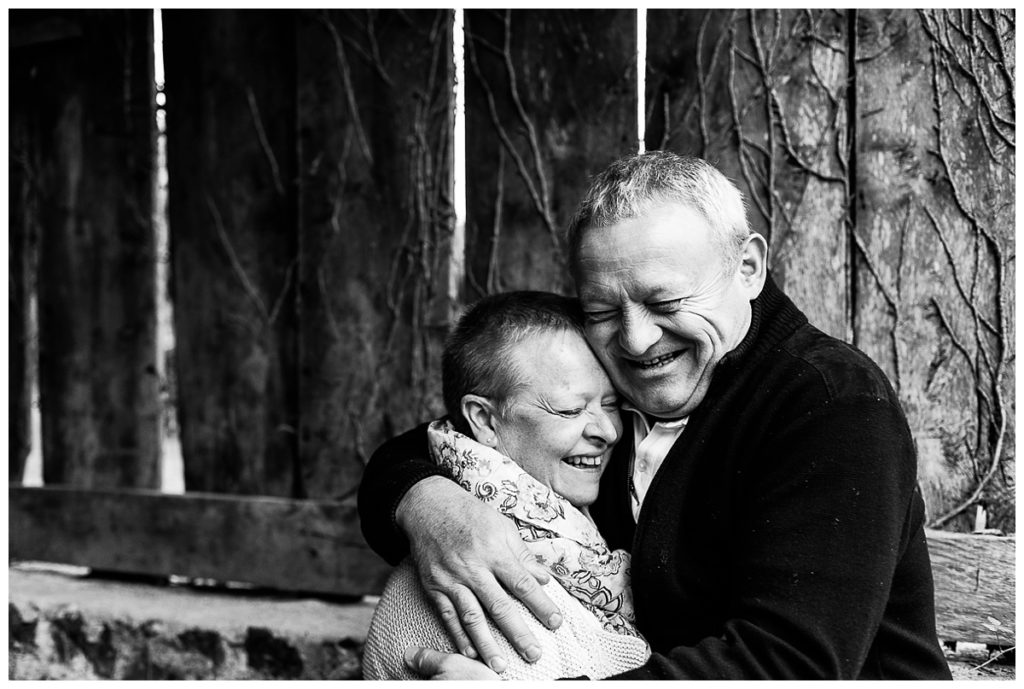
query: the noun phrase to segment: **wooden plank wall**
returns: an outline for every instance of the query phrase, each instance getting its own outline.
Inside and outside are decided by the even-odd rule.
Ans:
[[[441,412],[438,360],[444,333],[462,305],[484,293],[521,287],[571,291],[560,234],[591,174],[636,146],[635,12],[631,10],[466,11],[467,226],[464,247],[453,222],[451,10],[168,11],[164,12],[172,268],[179,409],[188,490],[337,500],[353,494],[366,458],[383,439]],[[969,531],[975,504],[987,507],[991,526],[1014,531],[1013,252],[1014,14],[995,10],[871,10],[652,10],[647,15],[646,146],[702,155],[719,164],[749,196],[751,222],[771,240],[770,265],[776,277],[818,326],[863,348],[887,371],[905,404],[920,454],[919,474],[932,525]],[[147,11],[18,11],[12,14],[11,91],[11,476],[20,475],[27,444],[27,383],[32,354],[26,303],[38,272],[40,384],[42,388],[44,477],[49,485],[157,487],[159,417],[155,355],[151,168],[153,153],[151,14]]]
[[[151,11],[116,10],[19,14],[11,26],[25,26],[20,43],[12,47],[12,122],[15,134],[12,151],[22,167],[11,182],[20,184],[13,207],[16,231],[10,236],[18,255],[28,259],[25,230],[38,232],[38,265],[12,272],[22,282],[38,272],[38,348],[42,427],[43,478],[47,482],[92,487],[159,487],[159,409],[155,335],[155,244],[152,221],[153,195],[152,170],[156,133],[151,109],[154,97]],[[24,328],[24,300],[16,311],[19,327]],[[11,452],[16,465],[24,453],[24,446]],[[16,397],[24,405],[25,386],[19,385]],[[27,438],[24,425],[12,438]],[[23,341],[11,349],[24,356]],[[18,326],[11,335],[25,336]]]

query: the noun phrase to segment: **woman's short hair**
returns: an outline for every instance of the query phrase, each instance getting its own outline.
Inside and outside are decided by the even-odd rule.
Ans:
[[[641,215],[664,203],[679,203],[701,215],[713,229],[726,266],[738,261],[743,241],[751,234],[742,194],[732,182],[716,168],[700,158],[679,155],[668,151],[652,151],[622,158],[614,162],[594,178],[567,229],[570,263],[575,277],[578,264],[578,252],[583,236],[588,229],[606,227]]]
[[[523,384],[523,376],[511,351],[526,339],[542,333],[570,331],[583,335],[583,314],[577,299],[548,292],[536,291],[514,291],[486,296],[469,307],[449,334],[442,356],[442,388],[447,413],[459,431],[470,434],[469,424],[461,413],[461,401],[465,394],[475,394],[494,400],[501,414],[507,413],[507,401]]]

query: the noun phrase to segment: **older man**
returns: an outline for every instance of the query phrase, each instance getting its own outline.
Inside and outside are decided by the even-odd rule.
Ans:
[[[627,402],[632,428],[617,448],[591,513],[612,547],[630,547],[637,625],[655,650],[649,662],[622,679],[823,678],[903,679],[951,677],[935,635],[932,578],[923,527],[924,508],[917,486],[914,444],[897,398],[882,372],[863,353],[815,329],[767,275],[767,242],[748,228],[740,192],[705,161],[657,152],[620,159],[596,178],[569,228],[570,263],[586,316],[587,339]],[[476,656],[499,672],[503,663],[481,620],[490,614],[525,658],[535,653],[532,638],[508,607],[508,590],[552,627],[560,617],[537,583],[544,580],[507,529],[423,459],[425,444],[421,427],[382,446],[368,466],[359,497],[364,531],[371,546],[394,563],[411,549],[426,587],[464,657],[417,651],[408,661],[425,674],[483,676]]]

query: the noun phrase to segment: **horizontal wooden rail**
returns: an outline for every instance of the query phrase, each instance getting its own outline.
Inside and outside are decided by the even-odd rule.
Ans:
[[[939,637],[947,641],[965,641],[1007,647],[1015,645],[1015,536],[1008,537],[929,531],[927,535],[935,586],[936,617]],[[998,625],[992,623],[989,618],[998,621]]]
[[[150,491],[126,490],[87,490],[64,487],[9,488],[9,559],[54,562],[124,573],[212,579],[224,582],[241,582],[288,591],[351,595],[378,594],[391,568],[366,546],[361,533],[354,505],[335,502],[205,494],[168,495]]]
[[[358,595],[379,593],[391,569],[366,546],[360,531],[355,507],[348,503],[192,493],[181,496],[145,491],[102,491],[55,487],[37,488],[11,487],[9,531],[11,559],[56,562],[124,573],[179,576],[241,582],[288,591]],[[1015,644],[1015,538],[928,531],[928,538],[935,583],[938,632],[941,639],[1007,646]]]

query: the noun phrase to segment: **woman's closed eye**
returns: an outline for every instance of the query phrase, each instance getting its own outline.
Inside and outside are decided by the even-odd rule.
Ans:
[[[562,410],[555,410],[558,415],[573,418],[571,417],[576,417],[583,413],[584,409],[582,408],[572,408],[574,409]]]
[[[615,317],[618,311],[614,309],[596,309],[583,312],[587,323],[600,323],[605,322]]]

